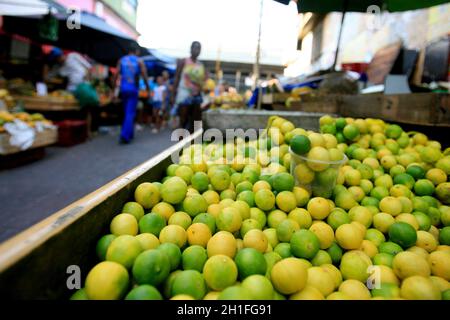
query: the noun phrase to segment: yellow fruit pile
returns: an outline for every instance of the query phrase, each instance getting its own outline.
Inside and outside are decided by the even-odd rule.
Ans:
[[[26,123],[31,127],[35,127],[37,121],[38,122],[42,122],[46,124],[51,124],[52,122],[46,119],[45,118],[42,114],[38,113],[31,114],[24,112],[11,113],[7,111],[0,111],[0,133],[5,132],[4,126],[3,126],[5,123],[12,122],[16,119],[20,120]]]
[[[233,143],[190,146],[183,151],[179,163],[169,165],[161,182],[142,183],[136,188],[133,201],[127,202],[110,224],[110,233],[99,239],[96,249],[99,262],[88,274],[83,288],[73,294],[72,299],[314,299],[343,300],[370,299],[450,299],[450,189],[449,185],[450,157],[441,151],[441,145],[420,133],[406,134],[400,127],[372,119],[335,119],[327,116],[320,119],[322,133],[304,130],[279,117],[269,118],[269,126],[259,140],[246,142],[239,138]],[[317,176],[336,185],[329,193],[319,189],[309,189],[297,185]],[[327,160],[348,157],[335,176],[321,175],[329,169]],[[320,165],[306,161],[302,167],[292,166],[293,156],[289,151],[289,144],[308,160],[321,161]]]

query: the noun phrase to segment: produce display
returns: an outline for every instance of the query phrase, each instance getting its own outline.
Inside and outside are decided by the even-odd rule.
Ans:
[[[70,299],[291,299],[295,300],[312,299],[345,300],[364,299],[450,299],[450,154],[441,148],[441,144],[418,132],[405,133],[401,127],[375,119],[334,118],[326,115],[320,119],[321,133],[295,128],[294,124],[279,117],[270,117],[267,128],[258,140],[248,142],[238,137],[233,143],[193,145],[183,150],[179,163],[167,167],[165,177],[160,181],[142,183],[136,188],[133,201],[126,202],[110,223],[110,232],[99,239],[96,248],[98,262],[87,275],[83,288],[74,293]]]
[[[42,114],[36,113],[30,114],[26,112],[20,112],[12,113],[5,111],[0,111],[0,133],[6,132],[4,125],[7,123],[11,123],[15,121],[15,120],[19,120],[25,122],[29,126],[35,128],[37,123],[42,123],[47,125],[51,125],[52,123],[51,121],[46,119]]]
[[[243,108],[245,105],[245,100],[243,96],[238,93],[232,92],[225,92],[218,96],[213,99],[213,104],[211,107],[211,109],[219,108],[224,109],[236,109]]]
[[[9,91],[5,89],[0,89],[0,100],[4,102],[4,103],[7,108],[13,108],[14,106],[14,99],[11,95]]]

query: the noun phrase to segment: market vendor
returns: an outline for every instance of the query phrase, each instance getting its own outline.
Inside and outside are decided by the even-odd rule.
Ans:
[[[81,54],[74,52],[64,54],[62,50],[58,48],[53,48],[50,54],[50,56],[58,62],[60,66],[58,71],[59,75],[64,77],[68,79],[67,87],[67,91],[75,92],[78,86],[79,85],[84,82],[92,66]]]

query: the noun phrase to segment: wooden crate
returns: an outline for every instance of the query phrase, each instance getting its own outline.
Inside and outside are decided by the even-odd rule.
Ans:
[[[71,101],[61,98],[48,96],[44,97],[34,96],[36,97],[22,96],[14,96],[14,99],[23,103],[23,105],[26,110],[38,112],[53,111],[67,111],[80,110],[80,107],[77,101]]]
[[[186,146],[193,142],[201,136],[202,131],[197,131],[192,135],[97,190],[47,218],[18,235],[0,244],[0,298],[7,299],[68,299],[73,292],[67,288],[67,268],[74,265],[80,268],[83,280],[89,271],[98,261],[96,257],[95,248],[98,239],[103,235],[109,233],[109,226],[112,219],[116,214],[120,213],[124,203],[133,199],[135,189],[140,183],[159,180],[164,176],[167,166],[171,164],[171,155],[179,152]]]
[[[45,129],[44,131],[36,133],[35,139],[32,145],[29,149],[37,148],[47,146],[56,143],[58,139],[58,132],[56,128],[54,129]],[[11,136],[7,133],[2,133],[0,136],[0,155],[8,155],[18,153],[23,151],[19,148],[11,145],[9,141]]]
[[[296,101],[292,102],[290,108],[285,105],[273,104],[273,109],[281,111],[300,111],[304,112],[327,113],[334,114],[339,112],[339,106],[341,95],[334,94],[324,95],[306,94],[301,96],[301,101]]]
[[[346,117],[363,118],[379,118],[387,121],[391,121],[408,124],[439,126],[450,127],[450,100],[448,95],[431,93],[412,93],[414,94],[391,95],[376,94],[366,95],[342,96],[340,101],[339,114]]]
[[[289,98],[290,94],[288,93],[272,93],[270,94],[263,94],[262,99],[262,104],[266,104],[283,103]]]

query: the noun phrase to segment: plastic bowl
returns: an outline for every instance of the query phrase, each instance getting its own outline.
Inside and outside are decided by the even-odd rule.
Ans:
[[[338,161],[329,161],[311,160],[295,153],[289,148],[289,152],[291,155],[290,173],[294,176],[296,186],[302,187],[308,190],[313,196],[320,197],[329,198],[332,196],[333,190],[336,185],[337,177],[338,179],[339,169],[349,160],[345,154],[342,160]]]

